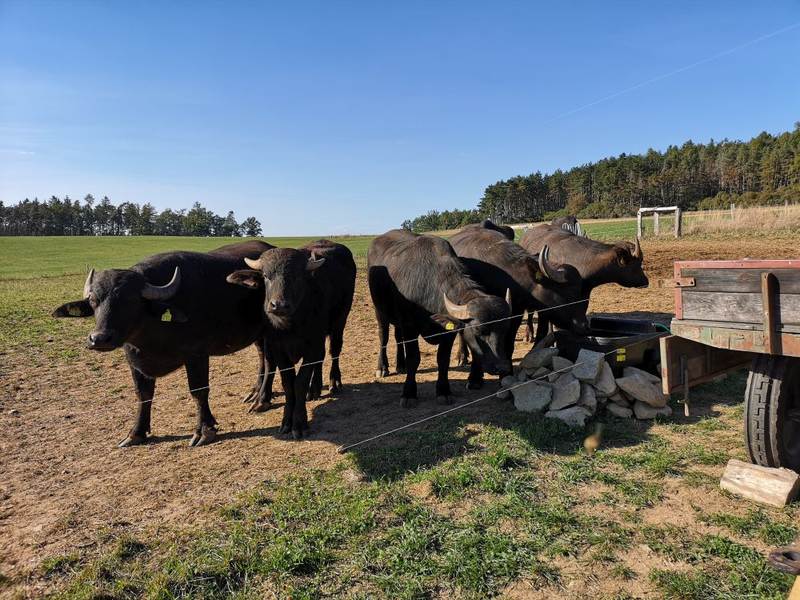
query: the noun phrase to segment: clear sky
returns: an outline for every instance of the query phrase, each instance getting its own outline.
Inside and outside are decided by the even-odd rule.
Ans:
[[[797,1],[751,2],[392,2],[12,2],[0,0],[0,199],[10,204],[28,197],[107,195],[114,201],[152,202],[158,209],[188,207],[197,200],[220,214],[232,209],[239,219],[255,214],[267,235],[379,233],[427,210],[475,206],[487,184],[519,174],[565,168],[623,152],[634,153],[691,140],[746,139],[763,131],[788,131],[800,117],[800,5]]]

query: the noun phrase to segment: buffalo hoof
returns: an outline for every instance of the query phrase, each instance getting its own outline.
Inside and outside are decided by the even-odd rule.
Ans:
[[[290,432],[292,428],[288,425],[284,424],[279,428],[279,433],[282,434],[286,434]]]
[[[309,391],[308,396],[308,400],[311,401],[320,399],[321,395],[321,389],[317,387],[312,387]]]
[[[483,381],[468,381],[466,387],[470,390],[478,390],[482,388],[483,386]]]
[[[248,410],[248,414],[249,413],[265,412],[272,408],[272,403],[268,401],[266,402],[254,402]]]
[[[466,357],[461,357],[457,362],[457,366],[460,367],[464,367],[469,366],[469,359]]]
[[[437,404],[444,405],[450,405],[454,403],[454,401],[451,396],[447,395],[437,395],[436,400]]]
[[[400,406],[403,408],[412,408],[416,406],[417,404],[417,399],[415,398],[411,398],[401,397]]]
[[[121,448],[144,444],[147,440],[147,435],[129,434],[125,439],[118,443],[118,447]]]
[[[388,368],[383,367],[385,368],[380,368],[376,370],[376,374],[375,375],[377,379],[383,378],[389,376],[389,372]]]
[[[217,433],[215,428],[207,425],[203,425],[200,432],[195,432],[190,441],[190,446],[193,447],[206,445],[211,443],[216,439]]]
[[[342,384],[339,380],[339,382],[332,382],[329,386],[329,391],[330,395],[334,396],[342,392]]]
[[[292,432],[292,438],[295,440],[301,440],[303,437],[303,430],[301,429],[293,429]]]
[[[396,374],[406,374],[407,372],[407,370],[405,366],[398,366],[396,369]]]

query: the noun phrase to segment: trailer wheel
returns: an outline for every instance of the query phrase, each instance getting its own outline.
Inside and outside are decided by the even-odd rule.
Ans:
[[[770,467],[786,467],[800,472],[800,359],[791,357],[764,355],[758,355],[753,359],[745,393],[745,439],[751,460],[757,464]]]

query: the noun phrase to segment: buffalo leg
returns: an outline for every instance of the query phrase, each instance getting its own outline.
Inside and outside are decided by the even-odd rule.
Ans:
[[[263,347],[263,341],[260,340],[254,344],[258,352],[259,360],[259,371],[257,380],[253,387],[247,396],[244,397],[242,401],[245,403],[251,403],[257,401],[263,387],[265,375],[265,359]]]
[[[272,390],[274,378],[274,368],[273,361],[270,357],[269,350],[265,340],[261,340],[257,345],[262,363],[259,374],[259,387],[256,394],[255,401],[248,412],[263,412],[271,408]]]
[[[197,406],[197,422],[195,431],[190,441],[190,446],[200,446],[208,444],[214,441],[216,437],[216,427],[217,423],[210,410],[208,402],[209,390],[209,356],[201,356],[187,361],[185,365],[190,392]]]
[[[407,366],[406,365],[406,353],[403,333],[400,327],[395,326],[394,333],[396,348],[396,371],[398,374],[402,374],[406,373]]]
[[[533,316],[533,312],[529,311],[527,313],[527,321],[525,335],[525,342],[533,342],[534,340]]]
[[[416,405],[417,399],[417,391],[416,374],[420,361],[419,343],[416,336],[407,338],[405,346],[406,364],[407,370],[401,400],[401,407],[408,408]]]
[[[540,312],[538,315],[538,318],[534,342],[537,343],[543,339],[548,333],[550,328],[550,324],[549,319]]]
[[[322,393],[322,377],[323,373],[322,366],[323,366],[321,362],[315,365],[312,365],[312,372],[310,381],[310,385],[308,393],[308,400],[316,400],[320,398]],[[324,361],[324,354],[323,359]]]
[[[389,319],[376,307],[375,312],[379,330],[379,354],[376,375],[377,378],[387,377],[389,374],[389,368],[387,352],[387,347],[389,336]]]
[[[458,357],[457,366],[462,367],[469,365],[469,349],[461,332],[458,336],[459,344],[457,355]]]
[[[522,322],[522,317],[516,317],[510,320],[509,327],[504,347],[507,358],[513,363],[513,358],[517,333]]]
[[[131,370],[137,397],[137,412],[135,424],[125,439],[118,444],[119,447],[126,447],[144,443],[150,431],[151,425],[151,410],[155,387],[155,379],[146,376],[131,366]]]
[[[436,387],[436,401],[440,404],[452,404],[451,392],[448,375],[449,366],[454,340],[453,336],[448,335],[444,337],[439,344],[437,350],[437,365],[438,369]]]
[[[481,359],[473,353],[472,362],[470,368],[470,372],[468,376],[467,389],[474,390],[480,389],[483,387],[484,379],[484,371]]]
[[[276,359],[285,396],[284,410],[281,425],[279,429],[280,433],[289,433],[292,429],[292,417],[296,400],[295,387],[296,373],[292,363],[285,354],[281,352],[276,355]]]
[[[299,369],[294,385],[295,393],[295,399],[291,419],[291,428],[293,439],[301,439],[304,431],[308,429],[308,423],[306,401],[311,392],[310,385],[319,364],[314,364],[324,359],[325,353],[324,337],[311,352],[309,352],[304,356],[303,363]]]
[[[331,367],[329,375],[329,391],[332,396],[342,391],[342,378],[339,360],[343,345],[343,338],[345,322],[340,323],[336,323],[331,332],[329,340],[329,349],[331,357]]]

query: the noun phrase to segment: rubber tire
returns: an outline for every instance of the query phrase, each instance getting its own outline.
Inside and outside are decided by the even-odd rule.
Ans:
[[[785,467],[800,472],[800,422],[795,419],[790,422],[787,412],[792,408],[795,415],[800,406],[800,359],[791,357],[764,355],[758,355],[753,360],[748,378],[745,396],[745,441],[752,463],[769,467]]]

